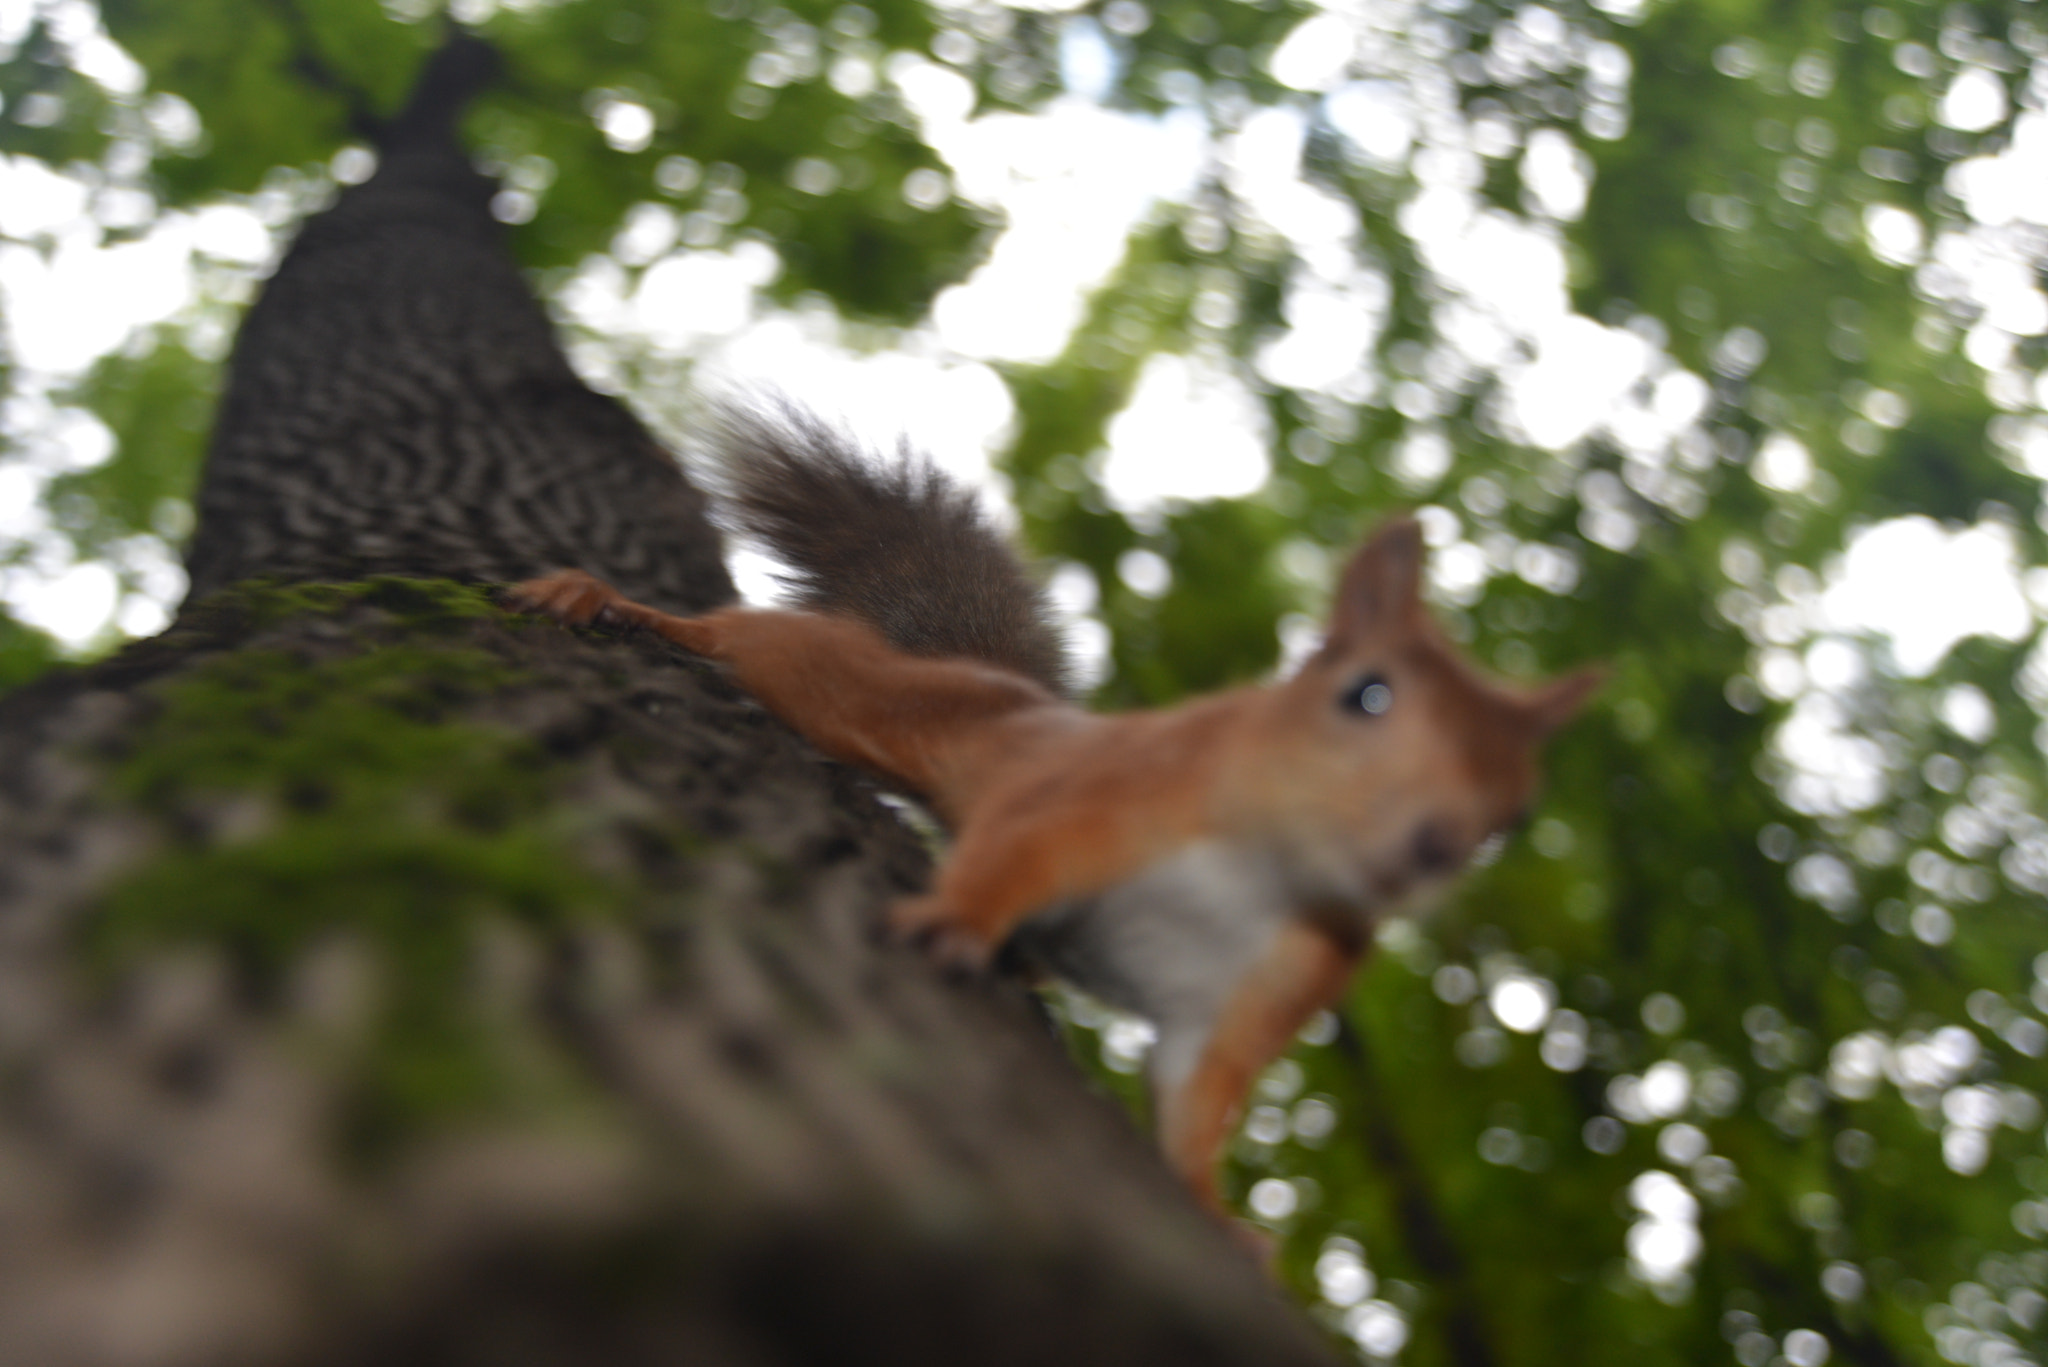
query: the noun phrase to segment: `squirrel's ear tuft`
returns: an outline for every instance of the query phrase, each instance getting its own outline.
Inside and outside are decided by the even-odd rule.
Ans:
[[[1341,576],[1333,609],[1330,634],[1331,643],[1355,644],[1369,637],[1405,627],[1419,607],[1424,544],[1421,528],[1415,518],[1404,516],[1388,521],[1350,558]]]
[[[1571,720],[1606,682],[1607,670],[1597,665],[1575,671],[1533,690],[1526,699],[1526,705],[1539,730],[1546,734],[1559,728]]]

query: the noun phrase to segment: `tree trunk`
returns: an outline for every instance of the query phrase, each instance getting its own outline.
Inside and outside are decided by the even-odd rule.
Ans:
[[[501,610],[478,584],[579,564],[648,601],[686,610],[731,596],[702,500],[631,415],[576,382],[487,216],[491,187],[457,152],[453,116],[487,73],[487,49],[459,39],[431,63],[407,111],[384,129],[379,173],[310,223],[243,326],[201,496],[191,603],[172,630],[101,664],[51,677],[0,702],[0,1361],[46,1364],[459,1363],[1329,1363],[1320,1338],[1181,1191],[1114,1106],[1089,1092],[1018,990],[943,981],[916,956],[874,943],[875,911],[925,876],[924,849],[856,775],[820,759],[704,664],[645,636],[573,633]]]

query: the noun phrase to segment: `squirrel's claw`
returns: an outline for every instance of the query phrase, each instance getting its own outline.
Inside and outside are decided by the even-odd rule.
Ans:
[[[979,975],[988,971],[994,955],[994,946],[965,925],[934,895],[902,899],[891,907],[888,918],[891,937],[915,947],[947,969],[966,975]]]
[[[546,614],[567,625],[585,625],[610,619],[616,605],[625,601],[615,589],[586,572],[570,569],[525,581],[510,589],[508,597],[515,606]]]

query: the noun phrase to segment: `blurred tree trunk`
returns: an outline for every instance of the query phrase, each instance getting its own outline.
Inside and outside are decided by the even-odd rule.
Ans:
[[[577,563],[649,601],[687,610],[731,596],[702,500],[628,412],[578,383],[496,235],[488,182],[456,150],[454,116],[490,72],[489,49],[458,38],[430,64],[406,112],[379,128],[379,173],[310,223],[243,326],[201,496],[191,603],[173,630],[99,665],[50,677],[0,703],[0,1361],[67,1363],[477,1362],[1262,1364],[1330,1362],[1316,1335],[1169,1179],[1115,1108],[1089,1093],[1016,992],[943,983],[915,957],[875,946],[876,908],[924,876],[924,852],[858,778],[819,759],[708,669],[651,639],[573,633],[501,611],[477,585]]]

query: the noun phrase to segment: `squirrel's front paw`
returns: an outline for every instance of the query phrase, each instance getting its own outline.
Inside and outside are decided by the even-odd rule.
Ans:
[[[626,601],[615,589],[586,572],[570,569],[522,582],[509,590],[509,598],[517,606],[546,614],[567,625],[584,625],[608,619],[615,607]]]
[[[889,909],[888,922],[892,937],[917,947],[947,968],[977,974],[986,971],[993,958],[994,946],[933,894],[899,900]]]

